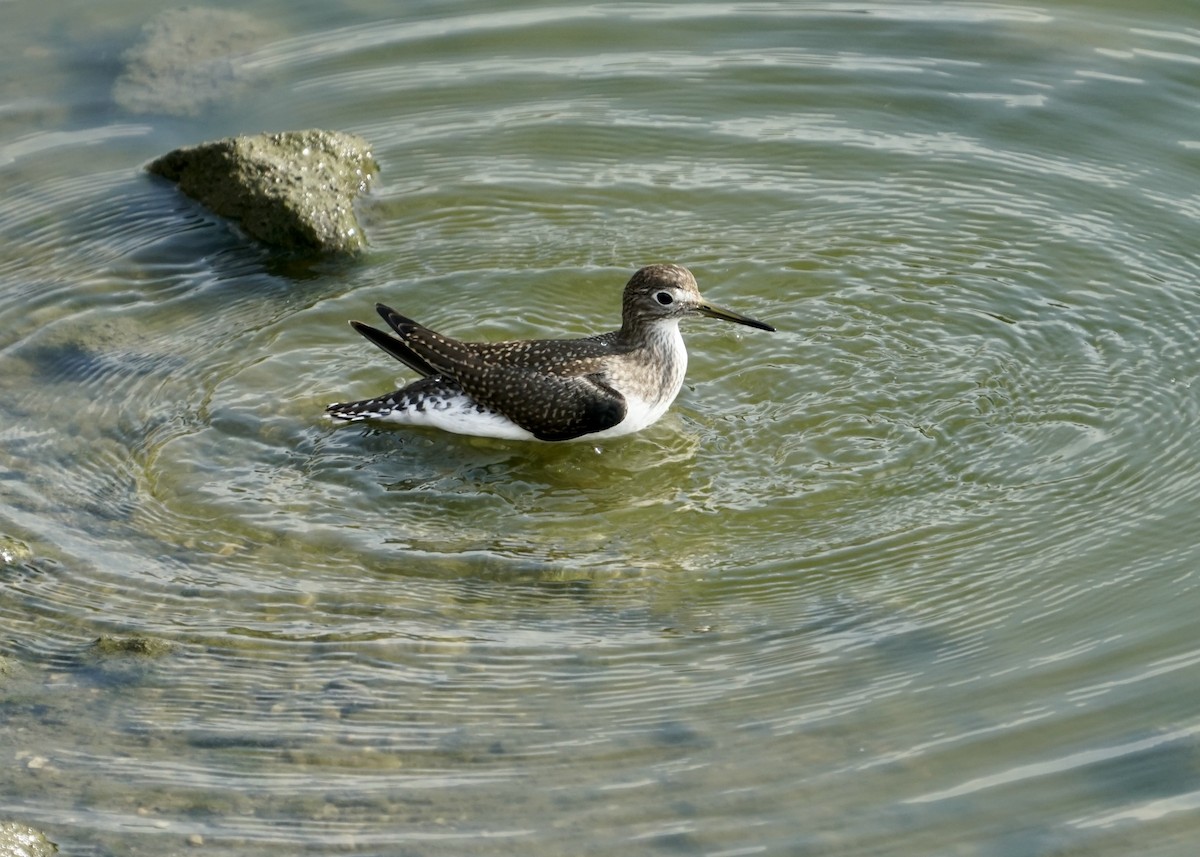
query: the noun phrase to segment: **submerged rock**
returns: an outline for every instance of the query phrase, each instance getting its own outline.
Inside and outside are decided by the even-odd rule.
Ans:
[[[141,635],[116,636],[102,635],[85,648],[78,656],[78,666],[89,679],[98,683],[111,686],[131,686],[138,685],[152,678],[162,666],[167,657],[177,651],[177,645],[167,640]]]
[[[243,58],[266,40],[268,28],[262,21],[242,12],[224,9],[190,7],[163,11],[148,21],[143,28],[139,41],[123,54],[124,69],[113,85],[113,98],[118,105],[132,113],[158,113],[170,115],[195,115],[212,104],[228,99],[247,86],[251,78]]]
[[[40,831],[26,825],[11,821],[2,821],[0,825],[0,857],[44,857],[58,853],[58,847]]]
[[[175,649],[174,644],[169,641],[152,637],[136,636],[119,637],[107,635],[102,635],[91,644],[88,649],[89,656],[93,659],[102,659],[117,656],[137,656],[149,658],[158,658],[172,653]]]
[[[311,130],[227,138],[173,151],[149,164],[148,171],[179,183],[181,190],[221,216],[237,220],[248,234],[267,244],[289,250],[342,253],[360,250],[367,244],[352,207],[354,198],[367,189],[371,176],[379,170],[366,140],[355,135],[321,130]]]
[[[32,552],[26,543],[0,532],[0,568],[10,565],[14,565],[27,561],[32,558]]]

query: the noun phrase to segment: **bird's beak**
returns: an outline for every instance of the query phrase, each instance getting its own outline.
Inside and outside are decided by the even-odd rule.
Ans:
[[[702,301],[695,306],[695,311],[706,316],[736,323],[771,332],[775,332],[776,328],[768,324],[724,308],[713,305],[705,301]]]

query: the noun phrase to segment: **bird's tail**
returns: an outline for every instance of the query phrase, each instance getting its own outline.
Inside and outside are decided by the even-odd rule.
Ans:
[[[397,390],[390,393],[373,398],[351,402],[333,403],[326,407],[326,413],[333,418],[351,422],[369,419],[382,419],[387,417],[395,410],[404,404],[401,390]]]

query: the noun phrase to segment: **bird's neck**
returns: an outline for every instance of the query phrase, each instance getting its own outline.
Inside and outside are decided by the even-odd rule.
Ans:
[[[634,358],[643,368],[657,376],[654,385],[660,396],[668,402],[674,398],[682,384],[687,367],[688,357],[677,319],[656,319],[651,322],[632,325],[624,324],[618,335],[630,357]]]
[[[683,342],[679,326],[679,319],[675,318],[665,319],[660,318],[648,321],[635,319],[625,319],[618,334],[618,340],[631,350],[647,350],[665,356],[683,349]]]

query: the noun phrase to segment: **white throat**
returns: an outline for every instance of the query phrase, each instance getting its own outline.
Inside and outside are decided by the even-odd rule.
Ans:
[[[634,359],[628,360],[609,373],[609,381],[625,396],[627,412],[624,421],[609,429],[585,437],[590,438],[612,437],[636,432],[654,423],[664,415],[680,391],[686,373],[688,358],[678,319],[666,319],[656,323],[651,329],[646,342]]]

